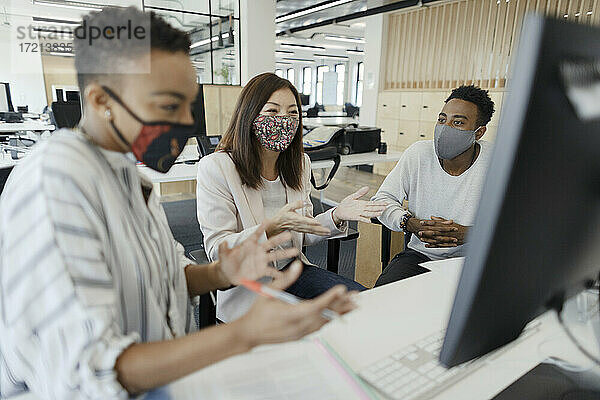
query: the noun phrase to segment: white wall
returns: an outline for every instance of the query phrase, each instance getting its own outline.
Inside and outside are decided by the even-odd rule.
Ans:
[[[275,68],[275,0],[241,0],[241,10],[240,14],[241,32],[241,41],[242,45],[241,54],[241,84],[245,85],[250,79],[258,74],[265,72],[273,72]]]
[[[383,64],[382,59],[385,55],[383,52],[383,36],[385,32],[385,28],[384,23],[385,19],[383,14],[371,16],[366,18],[364,57],[364,68],[363,99],[360,114],[360,119],[361,125],[365,125],[376,126],[377,101],[380,85],[381,68]]]
[[[0,26],[0,54],[2,54],[2,59],[0,62],[0,82],[8,82],[10,86],[12,101],[16,111],[17,106],[28,105],[31,112],[40,113],[46,105],[45,87],[44,82],[42,64],[40,53],[28,52],[21,52],[14,41],[11,40],[12,30],[17,24],[22,24],[26,26],[33,20],[28,17],[14,17],[10,19],[11,27]]]

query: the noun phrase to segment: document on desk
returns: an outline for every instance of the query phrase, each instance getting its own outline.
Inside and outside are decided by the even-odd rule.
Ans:
[[[432,271],[436,271],[444,268],[449,269],[456,268],[461,269],[464,263],[465,257],[455,257],[457,258],[452,258],[434,261],[430,261],[419,264],[419,265]]]
[[[272,400],[280,399],[295,400],[317,399],[364,400],[372,398],[369,388],[341,363],[336,355],[332,353],[327,344],[317,339],[303,341],[273,346],[230,358],[180,380],[170,385],[168,399],[175,399]]]

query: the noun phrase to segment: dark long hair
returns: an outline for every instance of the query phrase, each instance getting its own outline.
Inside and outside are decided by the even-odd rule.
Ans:
[[[287,149],[279,154],[276,164],[279,176],[283,184],[295,190],[300,190],[302,186],[303,164],[302,124],[300,97],[295,87],[288,80],[283,79],[272,73],[263,73],[252,78],[243,89],[239,97],[228,128],[218,146],[216,150],[226,151],[232,159],[243,184],[255,189],[261,188],[263,184],[261,177],[262,166],[261,159],[261,145],[252,129],[253,122],[274,92],[284,88],[291,90],[296,100],[299,112],[299,124],[295,136]]]

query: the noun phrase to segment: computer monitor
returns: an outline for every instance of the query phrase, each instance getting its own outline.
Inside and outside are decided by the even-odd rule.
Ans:
[[[65,94],[66,96],[66,101],[71,102],[80,102],[80,96],[79,91],[71,91],[67,90]]]
[[[73,128],[77,126],[81,118],[82,113],[81,104],[78,102],[53,102],[51,106],[52,113],[57,126],[59,129],[66,128]]]
[[[59,102],[63,102],[65,101],[63,92],[64,93],[63,89],[56,89],[55,91],[57,100],[55,101]]]
[[[9,174],[10,174],[13,169],[12,165],[11,167],[1,167],[0,170],[0,194],[1,194],[8,179]]]
[[[301,104],[303,106],[308,106],[310,103],[310,95],[300,94]]]
[[[205,103],[203,89],[203,85],[199,83],[199,89],[197,97],[192,107],[192,113],[195,122],[197,126],[196,131],[196,136],[206,136],[207,133],[206,128]]]
[[[515,339],[529,321],[583,289],[586,283],[597,278],[600,269],[600,112],[597,106],[595,117],[584,119],[578,99],[567,94],[600,83],[600,77],[597,72],[600,64],[600,29],[536,16],[528,16],[520,40],[520,46],[513,65],[512,78],[502,114],[493,155],[489,167],[473,228],[468,237],[467,252],[439,359],[445,366],[453,366],[489,352]]]
[[[14,108],[12,102],[9,83],[0,82],[0,112],[13,112]]]

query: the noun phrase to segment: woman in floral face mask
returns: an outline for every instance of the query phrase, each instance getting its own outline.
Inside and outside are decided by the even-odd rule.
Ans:
[[[380,216],[386,203],[358,200],[367,193],[368,188],[364,188],[344,199],[337,207],[314,217],[310,195],[310,158],[303,153],[300,99],[297,90],[290,82],[271,73],[264,73],[253,78],[245,87],[240,95],[229,126],[215,153],[203,158],[199,164],[197,186],[198,207],[197,215],[204,237],[206,251],[210,259],[216,259],[219,245],[224,242],[232,245],[251,235],[263,222],[266,226],[263,241],[286,230],[292,232],[292,239],[280,247],[298,249],[332,237],[346,235],[348,220],[369,222],[370,218]],[[303,298],[312,298],[339,284],[344,285],[350,290],[365,290],[360,284],[310,264],[305,257],[301,256],[304,266],[301,276],[287,291]],[[217,293],[217,316],[224,321],[230,321],[244,314],[252,303],[254,295],[242,288],[235,288]],[[275,266],[280,270],[287,268],[292,259],[278,261]]]

